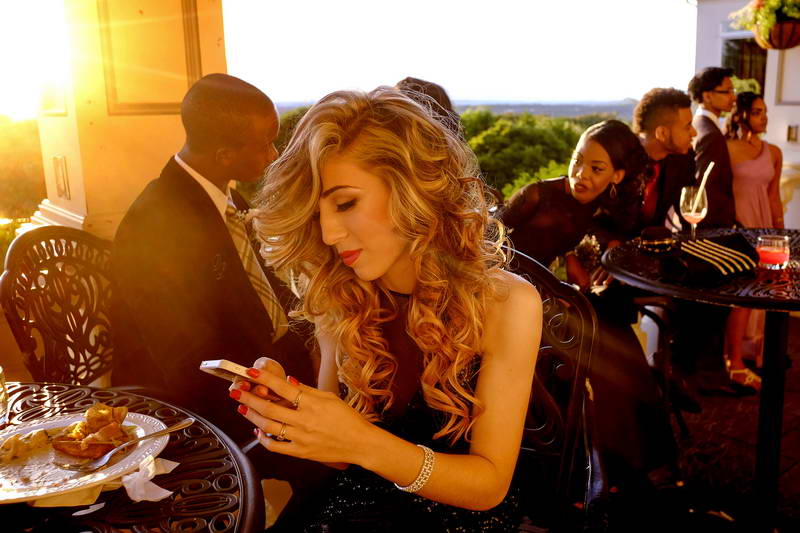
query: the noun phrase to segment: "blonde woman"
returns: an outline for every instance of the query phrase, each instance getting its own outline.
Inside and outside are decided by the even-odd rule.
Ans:
[[[251,370],[253,384],[240,383],[231,393],[245,417],[256,425],[260,443],[272,452],[333,464],[342,469],[316,509],[306,508],[307,530],[351,531],[359,524],[369,530],[423,527],[426,531],[457,530],[506,531],[518,525],[516,493],[509,490],[518,454],[541,332],[542,310],[538,293],[529,283],[504,270],[503,231],[488,215],[485,187],[470,149],[417,103],[393,88],[379,88],[369,93],[335,92],[322,99],[303,117],[283,155],[270,169],[260,196],[260,213],[255,223],[265,243],[264,256],[278,271],[291,276],[303,302],[297,316],[314,323],[321,354],[318,389],[281,376],[281,371]],[[284,405],[264,399],[267,389],[285,400]]]

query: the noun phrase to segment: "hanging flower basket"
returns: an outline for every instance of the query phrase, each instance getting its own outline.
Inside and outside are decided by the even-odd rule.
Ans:
[[[766,49],[787,49],[800,45],[800,2],[796,0],[753,0],[739,10],[730,14],[733,27],[751,30],[759,46]]]
[[[757,43],[764,49],[789,49],[794,47],[800,45],[800,21],[796,20],[777,22],[772,28],[769,34],[769,39],[766,41],[762,38],[758,30],[754,31],[754,36]]]

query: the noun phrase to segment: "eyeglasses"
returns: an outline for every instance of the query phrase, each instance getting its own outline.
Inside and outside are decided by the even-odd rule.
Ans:
[[[712,92],[720,94],[734,94],[736,90],[732,89],[727,89],[729,90],[713,90]]]

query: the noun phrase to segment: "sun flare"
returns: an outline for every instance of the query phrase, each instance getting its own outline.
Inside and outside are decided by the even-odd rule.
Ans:
[[[0,70],[4,75],[4,83],[0,84],[0,114],[15,120],[33,119],[39,114],[44,89],[64,89],[69,78],[69,42],[63,0],[38,0],[28,2],[5,2],[0,5],[0,55]]]

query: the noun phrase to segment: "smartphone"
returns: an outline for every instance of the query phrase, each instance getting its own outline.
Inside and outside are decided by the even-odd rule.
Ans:
[[[235,381],[235,377],[240,377],[249,381],[253,378],[247,374],[247,367],[238,364],[224,359],[220,359],[218,360],[208,360],[202,361],[199,369],[203,371],[232,382]]]

